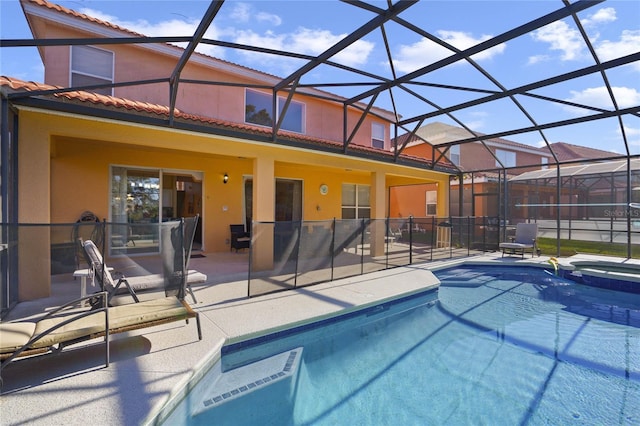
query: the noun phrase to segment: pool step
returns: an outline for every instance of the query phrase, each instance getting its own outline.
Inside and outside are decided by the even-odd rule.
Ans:
[[[198,407],[194,407],[193,414],[194,416],[250,393],[285,380],[290,380],[296,377],[302,355],[303,347],[298,347],[241,367],[221,373],[215,382],[202,396],[201,402]]]

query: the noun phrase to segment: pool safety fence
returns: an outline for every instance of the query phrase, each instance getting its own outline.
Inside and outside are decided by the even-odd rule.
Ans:
[[[162,232],[164,228],[174,227],[178,220],[143,223],[136,224],[100,221],[57,224],[0,224],[0,283],[2,290],[1,304],[2,316],[18,303],[19,294],[27,295],[27,300],[42,297],[56,297],[50,286],[46,290],[41,283],[55,283],[70,280],[78,282],[78,294],[74,295],[74,299],[85,293],[90,294],[101,290],[99,284],[92,274],[82,243],[88,240],[93,241],[115,279],[123,275],[127,277],[159,277],[159,280],[150,280],[149,286],[157,281],[162,283],[165,276],[167,260],[162,258],[166,253],[168,239],[183,238],[173,233]]]
[[[499,219],[483,217],[439,217],[408,218],[327,220],[323,221],[258,222],[252,224],[252,245],[250,251],[248,297],[301,287],[420,262],[468,256],[474,253],[497,250],[500,239]]]

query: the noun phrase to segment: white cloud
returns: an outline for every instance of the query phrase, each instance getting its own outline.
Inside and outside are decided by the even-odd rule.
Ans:
[[[629,136],[640,137],[640,128],[634,128],[626,126],[624,126],[624,129],[627,136]]]
[[[636,147],[640,147],[640,128],[633,128],[625,125],[624,128],[625,134],[627,138],[629,145]],[[619,126],[616,131],[619,137],[621,137],[622,131],[621,133]]]
[[[326,50],[346,36],[346,34],[336,35],[327,30],[310,29],[301,27],[294,32],[278,34],[270,31],[262,35],[250,30],[236,32],[235,42],[239,43],[297,53],[312,55],[318,55]],[[358,40],[331,59],[349,66],[357,66],[365,63],[374,47],[373,43],[363,40]],[[243,53],[251,58],[257,55],[264,60],[265,56],[250,52]],[[273,60],[282,61],[280,57]]]
[[[591,26],[599,24],[606,23],[614,22],[617,18],[615,9],[611,7],[608,7],[597,10],[594,14],[590,15],[586,18],[581,20],[581,23],[585,26]]]
[[[614,107],[606,87],[602,86],[601,87],[589,88],[579,91],[571,91],[571,97],[565,100],[572,102],[596,107],[606,109],[610,109]],[[640,104],[640,93],[635,88],[621,87],[612,87],[613,93],[619,108],[628,108]],[[570,107],[566,107],[567,110],[578,115],[586,113],[586,110]]]
[[[548,55],[533,55],[535,56],[530,56],[528,59],[528,65],[531,65],[551,60],[551,57]]]
[[[230,18],[237,23],[249,23],[253,17],[258,22],[270,24],[274,26],[278,26],[282,24],[282,20],[278,15],[266,12],[257,12],[252,5],[242,2],[234,3],[230,14]]]
[[[80,10],[85,14],[110,23],[147,36],[173,35],[174,36],[189,36],[193,34],[199,23],[199,19],[195,18],[189,18],[185,17],[185,20],[175,19],[153,23],[143,19],[132,21],[122,20],[115,16],[107,14],[97,10],[89,9],[85,9]]]
[[[244,23],[249,21],[251,14],[250,9],[251,11],[251,6],[245,3],[238,2],[240,3],[235,3],[232,11],[230,17],[237,22]]]
[[[263,35],[258,34],[250,30],[242,30],[236,32],[236,36],[233,42],[254,46],[273,49],[281,49],[284,44],[285,35],[278,35],[271,32],[267,32]]]
[[[256,17],[257,21],[262,22],[270,23],[274,26],[278,26],[282,24],[282,19],[277,15],[269,13],[264,12],[256,13]]]
[[[531,37],[536,41],[544,42],[549,44],[551,50],[556,50],[561,52],[561,59],[566,61],[578,59],[582,56],[582,52],[584,48],[584,42],[579,32],[575,29],[570,27],[563,21],[556,21],[531,33]]]
[[[485,125],[486,124],[484,120],[468,120],[470,121],[465,121],[464,124],[470,129],[474,131],[478,131],[482,129]]]
[[[394,65],[397,70],[404,72],[410,72],[424,67],[437,61],[452,55],[453,52],[425,38],[423,38],[416,43],[409,45],[402,45],[397,49],[398,53],[394,59]],[[459,50],[464,50],[476,45],[493,37],[489,35],[484,35],[478,38],[474,38],[471,34],[457,31],[447,31],[443,30],[437,32],[441,39]],[[476,61],[487,60],[502,53],[506,49],[506,44],[501,44],[471,57]]]
[[[548,43],[550,50],[561,51],[561,59],[565,61],[583,59],[588,57],[585,42],[577,29],[570,27],[565,21],[556,21],[531,33],[531,37],[536,41]],[[605,61],[637,52],[640,45],[640,30],[622,30],[619,40],[599,40],[600,35],[595,32],[589,36],[600,60]],[[581,21],[585,28],[593,29],[598,26],[609,24],[617,20],[616,10],[610,6],[599,10]],[[550,57],[543,55],[529,57],[529,64],[534,64]],[[632,66],[640,71],[640,63],[635,62]]]
[[[614,41],[604,40],[598,43],[595,48],[599,58],[604,61],[628,55],[637,52],[640,45],[640,30],[624,30],[621,35],[619,41]],[[631,66],[640,71],[640,63],[636,62]]]
[[[81,12],[101,20],[108,22],[137,33],[152,37],[157,36],[192,36],[200,23],[200,18],[194,18],[184,17],[184,20],[178,19],[173,19],[156,23],[152,23],[143,19],[132,21],[122,20],[118,17],[107,14],[97,10],[83,8]],[[223,57],[223,50],[215,46],[200,44],[197,49],[198,52],[219,57]],[[205,33],[206,38],[217,39],[219,30],[212,24]],[[174,43],[184,48],[187,43]]]

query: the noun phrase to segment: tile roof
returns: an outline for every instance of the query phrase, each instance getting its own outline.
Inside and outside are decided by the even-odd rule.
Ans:
[[[119,26],[106,21],[101,20],[79,12],[73,10],[60,5],[56,4],[43,0],[22,0],[21,3],[26,2],[34,4],[40,6],[45,7],[49,9],[89,21],[112,28],[113,29],[129,33],[131,35],[137,37],[143,37],[144,35],[140,34]]]
[[[432,146],[437,146],[445,143],[472,138],[476,136],[461,127],[458,127],[439,122],[433,122],[420,127],[416,133],[411,139],[409,143],[418,142],[422,142],[421,137],[429,142]],[[530,150],[537,150],[538,148],[525,144],[498,137],[484,140],[489,142],[511,147]],[[397,138],[400,145],[405,142],[408,136],[408,132]],[[474,133],[480,137],[486,134],[478,132]]]
[[[150,103],[130,100],[122,98],[83,91],[74,90],[74,91],[61,92],[52,94],[52,96],[59,99],[76,100],[83,102],[87,102],[98,105],[108,106],[141,112],[145,112],[169,116],[169,107]],[[63,89],[62,87],[33,82],[28,82],[14,78],[4,76],[0,76],[0,87],[4,88],[11,88],[6,92],[13,92],[53,91]]]
[[[168,118],[170,110],[168,106],[136,101],[112,96],[77,90],[64,92],[54,92],[65,88],[33,82],[29,82],[5,76],[0,76],[0,90],[5,96],[25,92],[46,92],[38,96],[42,98],[58,100],[62,102],[71,102],[112,109],[126,110],[130,113],[160,116]],[[273,133],[271,128],[228,121],[186,113],[175,108],[174,113],[174,120],[182,122],[193,122],[213,128],[222,129],[267,137],[271,137]],[[278,134],[280,139],[289,141],[309,144],[310,148],[323,146],[335,149],[342,149],[344,145],[340,142],[317,138],[288,131],[280,130]],[[388,160],[394,157],[390,151],[350,143],[348,150],[353,151],[372,154]],[[429,165],[431,164],[423,158],[404,154],[400,158],[414,162]],[[438,164],[442,168],[446,168],[448,164]]]
[[[563,142],[556,142],[549,145],[558,158],[559,161],[584,160],[610,158],[618,155],[617,153],[581,146],[571,144]],[[540,149],[548,152],[547,148],[544,147]]]

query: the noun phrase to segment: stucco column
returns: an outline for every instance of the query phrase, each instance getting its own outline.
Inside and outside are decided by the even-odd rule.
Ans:
[[[446,179],[441,181],[437,183],[437,211],[438,217],[448,217],[450,213],[449,211],[450,187],[450,182],[447,175]],[[463,181],[459,184],[463,186]]]
[[[253,233],[252,238],[252,267],[256,270],[267,270],[273,268],[273,261],[275,206],[275,162],[273,158],[262,156],[255,159],[253,163],[253,220],[258,224],[252,228]]]
[[[386,199],[386,178],[385,173],[381,171],[371,173],[371,188],[370,192],[371,212],[371,218],[375,219],[370,228],[371,232],[370,247],[372,256],[380,256],[384,255],[385,243],[385,235]]]
[[[43,224],[50,224],[50,167],[51,145],[50,139],[47,129],[33,124],[29,125],[29,113],[21,112],[19,117],[18,168],[18,222],[22,224],[34,223]],[[41,226],[23,226],[19,228],[18,263],[18,297],[20,301],[32,300],[51,296],[51,230],[49,226]]]

